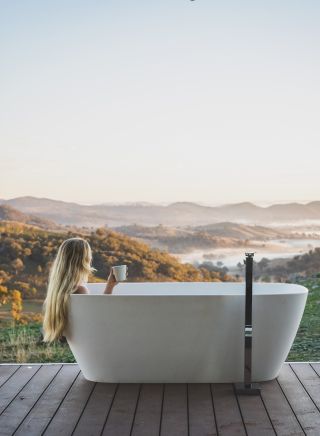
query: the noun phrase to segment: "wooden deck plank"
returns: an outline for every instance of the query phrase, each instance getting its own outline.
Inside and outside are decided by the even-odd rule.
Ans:
[[[20,365],[0,365],[0,388],[20,367]]]
[[[132,436],[158,436],[160,428],[161,416],[163,393],[164,384],[143,384],[141,390],[138,403],[132,430]]]
[[[280,387],[276,380],[272,380],[272,381],[261,383],[261,395],[275,430],[278,436],[303,436],[304,433],[298,421]]]
[[[77,365],[63,365],[62,368],[53,380],[30,412],[22,422],[15,435],[25,436],[26,435],[41,435],[58,409],[61,402],[64,398],[78,374],[79,373],[79,369]]]
[[[232,384],[213,384],[211,387],[217,425],[219,435],[232,436],[245,436],[246,434],[238,404]]]
[[[248,436],[268,436],[275,435],[275,432],[273,428],[260,396],[242,395],[237,395],[243,419],[246,429]]]
[[[75,382],[60,405],[58,410],[51,421],[44,433],[47,436],[55,436],[59,433],[59,436],[67,436],[71,434],[75,428],[84,408],[95,385],[95,383],[85,379],[82,373],[80,373]]]
[[[8,379],[6,383],[4,383],[0,389],[0,415],[21,390],[24,386],[34,375],[40,368],[40,365],[31,365],[29,366],[21,366],[13,375],[13,376]]]
[[[108,414],[115,394],[117,385],[114,383],[96,383],[96,384],[88,402],[74,431],[73,436],[93,436],[100,435],[101,433]]]
[[[189,432],[190,436],[217,435],[214,415],[211,392],[210,385],[202,383],[193,383],[187,385],[188,391],[188,405],[189,427]]]
[[[18,435],[57,435],[96,436],[102,434],[116,436],[151,436],[160,434],[164,436],[185,436],[220,435],[224,436],[245,435],[245,424],[248,436],[272,435],[285,436],[293,435],[298,436],[302,435],[319,436],[320,422],[320,363],[293,363],[284,365],[277,380],[262,383],[261,397],[235,396],[232,384],[130,384],[93,383],[85,380],[76,365],[0,365],[0,436],[6,436],[14,433]]]
[[[162,415],[161,424],[161,435],[166,436],[184,436],[188,434],[188,422],[187,399],[187,384],[177,384],[171,383],[169,384],[165,384],[164,389],[164,394]]]
[[[119,385],[112,405],[110,411],[103,433],[104,436],[125,436],[130,435],[140,388],[140,385],[135,383],[124,383]]]
[[[47,366],[42,366],[19,393],[6,409],[0,416],[0,436],[6,436],[13,433],[32,408],[36,402],[53,378],[61,368],[61,365],[51,365]]]
[[[311,365],[312,367],[318,375],[320,378],[320,362],[316,362],[318,363],[312,363]]]
[[[311,366],[307,363],[300,363],[298,364],[292,364],[290,365],[294,372],[301,382],[315,404],[319,410],[320,408],[320,378]]]
[[[282,368],[278,379],[279,383],[295,414],[302,427],[307,435],[319,436],[320,422],[320,413],[304,388],[289,365],[285,364]]]

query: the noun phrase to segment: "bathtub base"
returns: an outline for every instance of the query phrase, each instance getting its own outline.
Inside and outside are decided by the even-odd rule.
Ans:
[[[236,383],[235,386],[235,390],[238,395],[260,395],[261,389],[260,384],[258,383],[248,383],[250,384],[242,383]]]
[[[238,390],[237,388],[245,385],[237,378],[230,378],[211,377],[207,378],[201,377],[185,377],[181,378],[175,377],[155,377],[151,378],[147,377],[136,377],[132,376],[126,377],[115,377],[88,375],[82,369],[82,374],[87,381],[98,383],[107,383],[126,384],[130,383],[143,384],[174,384],[178,383],[201,384],[234,384],[236,388],[236,393],[240,395],[259,395],[261,391],[260,387],[260,383],[269,382],[276,379],[279,374],[274,377],[261,379],[252,383],[253,388],[247,393],[248,389],[243,388]]]

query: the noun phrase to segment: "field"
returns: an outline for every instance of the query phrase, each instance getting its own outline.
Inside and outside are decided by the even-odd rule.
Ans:
[[[74,362],[73,356],[67,344],[65,343],[57,342],[49,345],[42,342],[41,331],[40,332],[41,324],[29,324],[25,326],[5,327],[0,329],[0,349],[1,363],[8,362],[12,363],[13,362],[22,363],[26,362],[30,363],[69,362]]]
[[[320,361],[320,278],[309,278],[307,279],[299,280],[299,284],[306,286],[309,290],[308,298],[303,317],[296,337],[293,345],[287,359],[289,361]]]
[[[73,356],[67,344],[59,342],[49,345],[43,343],[41,339],[40,324],[31,324],[18,326],[14,327],[9,325],[8,317],[9,313],[2,310],[2,321],[0,320],[0,354],[1,362],[74,362]],[[298,281],[309,289],[309,294],[307,303],[302,321],[294,343],[287,359],[289,361],[320,361],[320,278],[309,278]],[[24,302],[25,311],[29,312],[33,311],[40,312],[42,306],[41,301],[37,301]]]

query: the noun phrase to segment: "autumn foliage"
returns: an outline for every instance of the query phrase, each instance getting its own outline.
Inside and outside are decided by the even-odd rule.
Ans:
[[[228,276],[223,268],[207,268],[205,264],[197,268],[190,264],[182,264],[174,257],[165,252],[156,249],[152,249],[147,245],[129,237],[105,228],[100,228],[95,230],[81,229],[77,232],[65,231],[48,231],[25,224],[1,221],[0,226],[0,304],[11,303],[11,315],[15,322],[23,323],[27,317],[22,314],[22,301],[28,299],[44,299],[47,287],[47,283],[50,267],[61,243],[68,238],[78,236],[86,238],[92,247],[93,255],[93,265],[97,270],[95,276],[90,278],[90,281],[105,281],[107,277],[111,266],[117,264],[127,264],[129,271],[128,279],[133,282],[148,281],[233,281],[233,277]]]
[[[22,303],[22,299],[21,292],[17,290],[13,290],[11,294],[11,313],[12,319],[16,322],[20,320],[23,306]]]

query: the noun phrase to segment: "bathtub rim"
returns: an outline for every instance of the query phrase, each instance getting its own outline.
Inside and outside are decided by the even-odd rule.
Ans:
[[[93,292],[88,294],[71,294],[72,297],[104,296],[111,297],[137,297],[141,296],[146,297],[196,297],[194,296],[211,297],[245,296],[245,282],[125,282],[119,283],[112,294],[97,293]],[[305,286],[294,283],[285,283],[277,282],[269,283],[253,282],[253,297],[264,296],[308,295],[309,291]],[[173,288],[165,293],[159,290],[155,289],[143,292],[139,292],[139,288],[149,286],[150,288],[159,286],[163,287],[167,286]],[[215,286],[218,288],[213,293],[211,289],[200,289],[190,293],[190,287],[198,285]],[[106,286],[106,282],[96,282],[94,283],[87,283],[88,288],[95,288],[101,290]],[[184,293],[180,286],[187,285],[188,292]],[[223,291],[223,286],[236,289],[226,290]],[[138,288],[130,290],[124,288]],[[273,292],[270,292],[270,288],[273,288]]]

